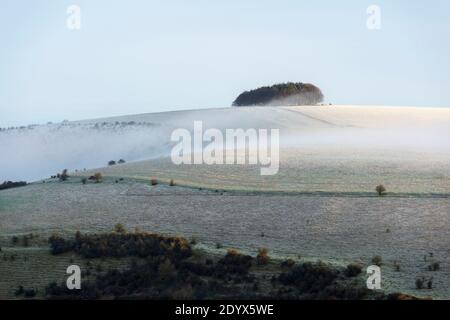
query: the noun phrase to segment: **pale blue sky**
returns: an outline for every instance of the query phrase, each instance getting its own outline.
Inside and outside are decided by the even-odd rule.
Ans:
[[[450,2],[442,0],[418,1],[381,1],[222,0],[175,0],[154,1],[144,0],[0,0],[0,126],[80,119],[116,115],[184,109],[228,106],[241,91],[264,85],[289,81],[311,82],[319,86],[326,96],[326,101],[336,104],[366,104],[450,106]],[[382,11],[382,30],[371,31],[366,28],[366,8],[372,4],[379,5]],[[81,7],[81,31],[71,31],[66,28],[67,6],[75,3]]]

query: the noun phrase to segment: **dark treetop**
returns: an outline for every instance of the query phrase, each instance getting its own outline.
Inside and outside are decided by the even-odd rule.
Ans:
[[[323,101],[323,95],[320,89],[312,84],[304,83],[293,83],[289,83],[279,84],[263,87],[249,91],[246,91],[240,94],[233,103],[233,106],[282,106],[305,105],[315,105]]]

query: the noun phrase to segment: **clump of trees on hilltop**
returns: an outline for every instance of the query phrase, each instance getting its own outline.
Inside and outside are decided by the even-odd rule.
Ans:
[[[233,103],[233,106],[282,106],[305,105],[315,105],[321,103],[324,97],[320,89],[312,84],[304,83],[294,83],[290,82],[288,83],[278,84],[262,87],[254,90],[242,92]]]

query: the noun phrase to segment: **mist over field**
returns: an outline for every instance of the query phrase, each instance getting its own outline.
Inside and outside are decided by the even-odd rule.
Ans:
[[[72,171],[106,166],[108,161],[121,159],[130,160],[137,160],[153,158],[165,152],[164,143],[159,143],[163,137],[163,133],[152,127],[131,126],[122,128],[96,128],[92,126],[49,126],[45,125],[33,128],[0,133],[0,143],[3,155],[0,160],[0,180],[21,180],[32,181],[47,178],[66,168]]]
[[[171,132],[177,128],[184,128],[192,131],[194,121],[203,121],[203,130],[209,128],[217,128],[225,134],[225,129],[280,129],[280,146],[285,150],[290,147],[323,149],[330,159],[343,160],[333,150],[349,149],[346,159],[358,158],[358,150],[382,154],[387,151],[392,151],[407,158],[403,152],[442,154],[450,155],[450,110],[434,108],[406,108],[331,106],[306,107],[255,107],[197,110],[146,114],[25,127],[20,129],[0,131],[0,143],[2,154],[0,161],[0,180],[20,180],[33,181],[49,177],[65,169],[71,171],[105,167],[110,160],[137,161],[169,156],[174,143],[170,141]]]

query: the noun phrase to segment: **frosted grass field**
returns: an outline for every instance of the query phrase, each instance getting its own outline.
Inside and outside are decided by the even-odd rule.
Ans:
[[[167,181],[173,179],[179,184],[198,187],[247,191],[286,192],[298,192],[307,193],[318,192],[370,194],[374,195],[375,186],[383,183],[391,194],[405,194],[447,196],[450,194],[450,154],[390,150],[375,148],[371,150],[359,150],[355,148],[345,148],[329,147],[326,151],[321,148],[306,147],[301,149],[292,147],[280,149],[280,168],[278,174],[271,176],[260,176],[260,166],[254,165],[174,165],[169,158],[161,158],[153,160],[130,163],[100,169],[103,174],[114,177],[125,177],[143,179],[157,178]],[[99,170],[90,170],[78,174],[83,175],[89,175]]]
[[[83,185],[78,182],[36,184],[27,187],[0,193],[0,207],[2,235],[1,245],[6,245],[11,235],[32,232],[40,235],[44,239],[54,232],[71,236],[77,230],[88,232],[109,231],[117,223],[122,223],[131,229],[136,225],[145,230],[187,236],[196,236],[201,243],[213,249],[218,242],[225,247],[238,247],[254,255],[259,247],[268,247],[272,255],[320,259],[340,264],[358,261],[369,264],[373,256],[380,255],[383,259],[383,289],[390,291],[397,291],[440,298],[450,298],[450,255],[449,250],[450,226],[444,222],[449,220],[450,210],[450,198],[442,198],[339,196],[281,195],[244,195],[234,192],[217,192],[178,187],[158,186],[153,187],[141,182],[125,181],[117,184],[111,181],[98,184]],[[415,278],[422,275],[434,278],[434,290],[415,291]],[[441,271],[429,272],[426,267],[434,261],[440,261]],[[395,272],[394,261],[401,265],[401,272]],[[433,252],[433,258],[423,259]]]
[[[15,176],[36,170],[42,179],[67,167],[72,173],[68,182],[38,181],[26,187],[0,191],[0,245],[10,251],[10,236],[32,232],[42,239],[26,250],[44,250],[46,238],[54,232],[71,235],[76,231],[89,232],[109,231],[118,222],[130,228],[138,226],[145,230],[198,238],[201,244],[213,251],[218,243],[226,247],[237,247],[254,255],[259,247],[268,247],[271,255],[307,259],[321,259],[338,264],[360,261],[368,265],[375,254],[383,257],[382,285],[385,290],[450,299],[450,121],[450,109],[337,106],[312,107],[218,109],[185,111],[80,121],[54,132],[43,126],[37,131],[24,132],[18,137],[0,133],[0,141],[11,156],[1,160]],[[206,127],[227,128],[279,128],[281,133],[280,170],[276,176],[259,176],[259,166],[207,166],[173,165],[169,159],[171,130],[181,127],[191,129],[194,120],[203,120]],[[135,132],[133,128],[109,132],[83,131],[83,126],[98,123],[114,123],[120,121],[139,121],[148,125]],[[415,281],[418,276],[433,277],[434,290],[415,290]],[[82,185],[80,179],[99,171],[106,177],[103,183]],[[165,185],[149,186],[151,177],[166,183],[172,178],[178,186],[172,187]],[[378,197],[374,189],[377,184],[386,185],[388,196]],[[104,167],[108,160],[126,158],[127,164]],[[9,266],[0,262],[0,276],[21,266]],[[0,294],[12,282],[0,277]],[[432,262],[440,262],[440,271],[427,271]],[[51,157],[61,146],[65,146],[56,158]],[[54,262],[43,256],[42,265]],[[31,136],[34,146],[27,148],[27,141]],[[395,271],[395,262],[401,266],[400,272]],[[25,262],[20,274],[29,267]]]

